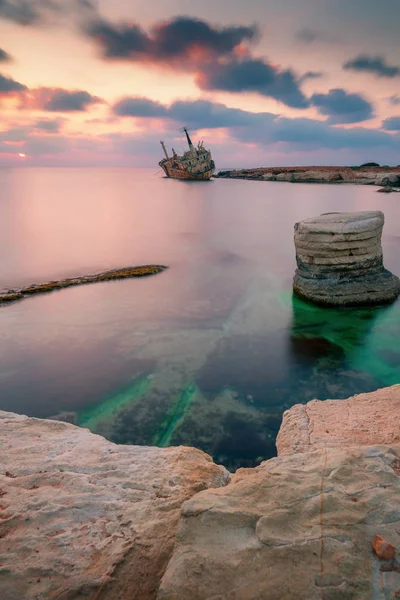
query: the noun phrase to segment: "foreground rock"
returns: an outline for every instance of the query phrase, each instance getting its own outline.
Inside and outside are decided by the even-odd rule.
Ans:
[[[400,167],[381,167],[377,166],[355,167],[348,167],[313,166],[309,167],[267,167],[248,169],[239,169],[219,172],[215,177],[221,178],[244,179],[263,181],[272,181],[296,183],[325,183],[334,184],[346,183],[368,185],[391,186],[400,187]]]
[[[316,303],[337,306],[366,305],[392,302],[400,294],[400,280],[384,268],[381,241],[384,218],[383,212],[377,211],[353,213],[327,213],[315,218],[307,219],[295,225],[294,241],[296,250],[297,268],[293,284],[294,291],[300,296]]]
[[[193,600],[362,600],[366,599],[393,600],[399,596],[400,576],[396,557],[390,559],[394,549],[400,555],[400,445],[398,440],[400,386],[371,395],[371,402],[363,400],[368,394],[345,401],[335,401],[339,416],[330,422],[335,412],[333,402],[328,404],[329,417],[323,412],[324,402],[310,403],[305,408],[315,413],[311,422],[316,432],[311,445],[304,441],[304,414],[294,407],[286,413],[283,428],[291,421],[286,437],[294,439],[286,443],[284,455],[263,463],[255,469],[240,469],[227,487],[199,493],[183,505],[181,525],[173,555],[163,579],[158,598],[164,600],[179,600],[184,597]],[[374,421],[385,404],[384,422],[388,424],[391,416],[393,437],[386,431],[386,438]],[[364,436],[352,437],[350,426],[346,436],[341,432],[339,422],[345,423],[347,409],[354,429],[364,430]],[[327,441],[323,439],[322,430],[328,423],[332,430]],[[383,539],[376,554],[378,536]],[[359,397],[363,407],[355,408]],[[303,451],[296,454],[285,454],[290,451]]]
[[[239,469],[227,486],[229,475],[200,451],[184,447],[165,449],[129,446],[118,446],[73,425],[0,413],[1,466],[0,483],[0,600],[200,600],[395,600],[400,594],[400,430],[399,419],[400,385],[340,401],[313,402],[287,410],[278,440],[279,456],[253,469]]]
[[[168,449],[115,445],[85,430],[66,423],[36,419],[0,412],[1,467],[0,482],[0,600],[119,600],[144,600],[155,598],[161,578],[171,555],[182,503],[200,490],[227,484],[228,475],[224,468],[215,465],[207,454],[192,448],[177,447]]]
[[[147,266],[129,267],[102,272],[97,274],[65,279],[41,284],[34,284],[22,288],[9,290],[0,294],[0,303],[7,303],[22,299],[31,295],[43,293],[47,293],[52,291],[74,286],[121,279],[140,277],[153,275],[163,271],[168,268],[163,265],[145,265]]]
[[[350,445],[363,446],[378,444],[383,445],[400,445],[400,385],[395,385],[372,392],[356,395],[344,401],[336,400],[313,400],[305,405],[297,404],[283,414],[283,421],[276,442],[279,456],[290,454],[308,452],[328,448],[342,448]]]

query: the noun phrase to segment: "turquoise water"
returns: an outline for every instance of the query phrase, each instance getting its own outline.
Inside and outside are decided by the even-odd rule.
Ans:
[[[60,415],[120,443],[168,445],[185,444],[200,447],[231,468],[252,465],[275,454],[275,439],[283,411],[296,403],[313,399],[344,398],[353,394],[400,382],[400,302],[382,308],[337,310],[315,307],[291,296],[291,282],[294,271],[293,225],[296,221],[325,212],[381,209],[385,212],[384,245],[385,266],[400,275],[400,204],[396,195],[377,194],[375,188],[360,186],[338,186],[219,180],[208,182],[183,182],[166,180],[151,171],[78,169],[0,170],[0,289],[135,264],[167,264],[171,268],[159,275],[144,279],[104,283],[69,289],[27,299],[0,309],[0,409],[42,417]]]

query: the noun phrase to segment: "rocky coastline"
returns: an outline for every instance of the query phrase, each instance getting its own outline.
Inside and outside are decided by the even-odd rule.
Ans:
[[[340,184],[344,183],[348,184],[371,185],[390,188],[400,187],[400,166],[395,167],[365,166],[356,167],[340,166],[307,166],[303,167],[265,167],[245,169],[236,169],[225,171],[221,171],[214,176],[218,178],[243,179],[262,181],[271,181],[297,183],[319,183]]]
[[[96,274],[63,279],[40,284],[32,284],[23,288],[10,289],[4,292],[0,292],[0,305],[16,301],[33,295],[47,293],[69,287],[107,281],[111,281],[120,279],[133,278],[153,275],[161,272],[169,267],[162,265],[145,265],[147,266],[127,267],[107,271]]]
[[[79,600],[165,600],[225,598],[240,600],[329,600],[370,598],[385,599],[400,597],[400,568],[398,557],[400,546],[400,384],[344,400],[312,401],[305,405],[295,405],[285,413],[277,442],[278,456],[250,469],[239,469],[233,476],[198,449],[183,447],[161,448],[117,445],[72,424],[0,412],[1,467],[0,477],[0,597],[5,600]]]

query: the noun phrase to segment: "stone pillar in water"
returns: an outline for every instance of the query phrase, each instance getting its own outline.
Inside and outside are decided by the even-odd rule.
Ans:
[[[366,305],[392,302],[400,294],[400,279],[383,267],[381,239],[384,222],[384,214],[380,211],[347,213],[327,213],[317,217],[304,220],[295,225],[294,239],[296,252],[297,267],[292,288],[298,295],[319,304],[335,306]]]

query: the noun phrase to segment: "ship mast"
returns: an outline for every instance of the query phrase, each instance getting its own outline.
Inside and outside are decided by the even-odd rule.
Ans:
[[[165,154],[167,160],[170,160],[166,149],[165,145],[163,141],[160,141],[160,145],[161,144]]]
[[[184,127],[183,130],[185,132],[187,140],[189,147],[189,149],[193,152],[195,152],[195,150],[190,137],[189,135],[186,127]]]

